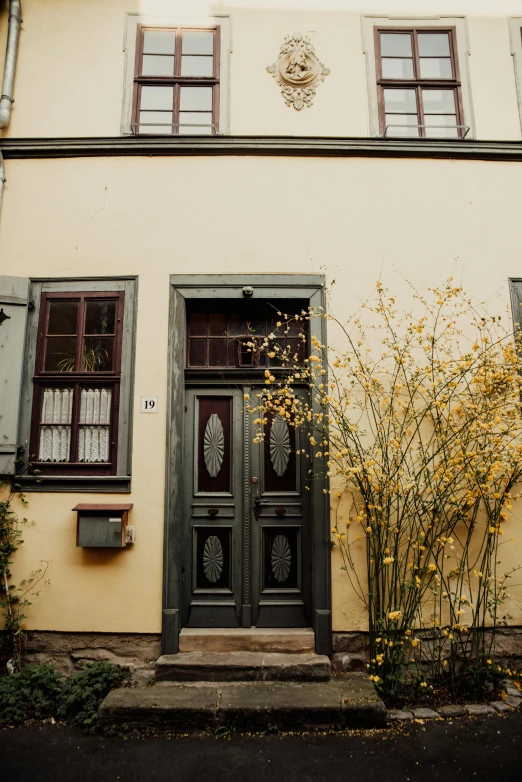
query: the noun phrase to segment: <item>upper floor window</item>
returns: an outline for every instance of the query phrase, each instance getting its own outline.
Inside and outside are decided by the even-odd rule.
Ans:
[[[460,138],[465,137],[467,129],[463,123],[461,88],[456,47],[455,32],[453,28],[429,28],[405,29],[388,27],[375,29],[376,40],[375,45],[380,132],[387,137]]]
[[[219,126],[219,28],[196,29],[172,28],[158,28],[139,26],[136,50],[132,121],[132,129],[135,134],[198,135],[216,134]]]

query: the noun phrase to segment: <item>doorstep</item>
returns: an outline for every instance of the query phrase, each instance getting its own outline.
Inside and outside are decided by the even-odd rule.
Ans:
[[[315,649],[315,635],[313,629],[309,628],[182,628],[179,637],[179,652],[258,652],[281,653],[313,653]]]
[[[156,681],[173,681],[184,682],[189,681],[214,682],[237,681],[329,681],[331,673],[330,659],[326,656],[311,654],[270,653],[258,652],[186,652],[173,655],[162,655],[156,663]]]
[[[220,728],[240,730],[337,729],[381,728],[386,726],[386,710],[372,683],[366,676],[354,674],[349,677],[322,682],[266,682],[158,683],[151,687],[123,688],[111,691],[100,707],[99,718],[101,726],[129,729],[166,731],[213,730]]]

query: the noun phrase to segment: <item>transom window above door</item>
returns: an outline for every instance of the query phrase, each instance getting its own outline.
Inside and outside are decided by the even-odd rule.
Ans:
[[[308,320],[295,320],[294,316],[307,311],[303,302],[297,301],[251,302],[245,303],[233,300],[220,302],[219,310],[209,309],[208,303],[191,302],[187,315],[187,369],[217,368],[276,367],[282,364],[277,352],[262,350],[265,338],[274,333],[276,340],[270,340],[271,345],[277,344],[280,351],[284,350],[295,360],[302,362],[307,354],[307,339],[302,337],[307,333]]]
[[[174,28],[158,28],[139,26],[138,31],[134,84],[132,131],[136,134],[195,135],[209,135],[217,132],[219,104],[219,32],[217,28],[194,29]]]
[[[463,138],[468,130],[463,124],[462,98],[454,28],[430,28],[409,29],[395,28],[377,28],[375,45],[380,129],[382,135],[389,137]]]

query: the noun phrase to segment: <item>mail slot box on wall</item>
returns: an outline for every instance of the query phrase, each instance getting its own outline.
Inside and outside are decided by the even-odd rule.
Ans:
[[[133,542],[133,536],[128,535],[131,529],[128,525],[128,512],[134,506],[130,504],[120,504],[116,505],[100,504],[79,504],[72,510],[77,512],[77,547],[125,548],[128,542]]]

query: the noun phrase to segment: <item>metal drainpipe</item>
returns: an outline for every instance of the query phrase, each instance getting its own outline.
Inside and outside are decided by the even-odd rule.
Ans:
[[[3,191],[4,187],[5,180],[5,172],[4,161],[1,151],[0,154],[0,207],[1,209]]]
[[[6,128],[10,120],[12,105],[14,101],[13,94],[20,29],[22,20],[21,15],[21,0],[10,0],[9,15],[9,22],[2,92],[0,99],[0,129]],[[3,158],[0,151],[0,206],[1,208],[3,190],[5,179],[5,171]]]

